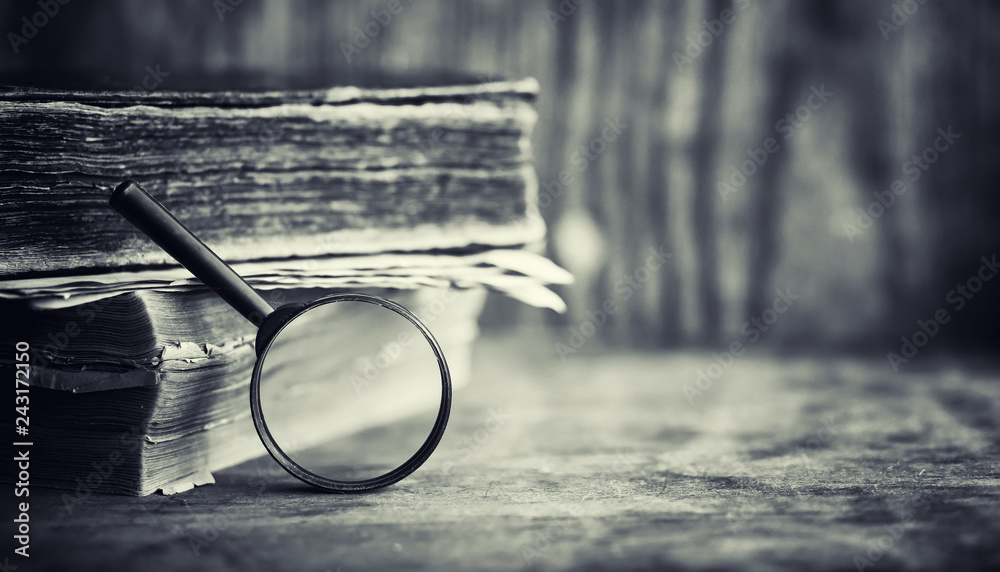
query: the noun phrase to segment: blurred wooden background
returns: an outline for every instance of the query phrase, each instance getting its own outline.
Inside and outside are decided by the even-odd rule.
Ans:
[[[792,2],[788,0],[634,1],[401,1],[390,22],[372,25],[391,0],[357,2],[310,0],[110,0],[67,3],[27,44],[1,49],[0,74],[36,70],[54,77],[79,72],[106,72],[141,83],[148,65],[174,74],[240,71],[352,78],[373,70],[395,73],[431,70],[459,72],[481,78],[534,76],[541,82],[540,119],[533,139],[540,185],[539,208],[550,225],[550,254],[580,277],[576,287],[563,291],[572,309],[565,317],[541,316],[508,301],[494,300],[485,316],[489,325],[549,322],[565,337],[606,305],[617,310],[596,334],[606,342],[655,347],[748,340],[742,324],[772,306],[778,287],[800,297],[761,338],[775,342],[895,348],[938,308],[952,308],[945,295],[978,271],[980,257],[1000,252],[1000,201],[996,194],[1000,90],[994,76],[1000,47],[998,2]],[[1000,283],[988,283],[940,332],[954,347],[995,346]],[[844,229],[896,179],[904,179],[908,190],[857,236]],[[914,183],[903,171],[911,157],[934,143],[938,127],[961,135]],[[770,136],[780,147],[734,192],[718,186]],[[33,0],[0,5],[4,32],[16,32],[39,7]],[[366,28],[377,31],[360,50],[344,49]],[[819,88],[833,93],[814,109],[801,110]],[[778,128],[775,122],[799,110],[796,129]],[[649,261],[651,247],[671,254],[660,268]],[[169,75],[157,89],[172,89]],[[605,128],[617,122],[619,135]]]

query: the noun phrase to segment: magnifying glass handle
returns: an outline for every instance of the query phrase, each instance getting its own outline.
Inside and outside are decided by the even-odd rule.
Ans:
[[[268,302],[144,189],[132,180],[127,180],[117,187],[110,197],[110,205],[119,213],[225,300],[258,328],[274,310]]]

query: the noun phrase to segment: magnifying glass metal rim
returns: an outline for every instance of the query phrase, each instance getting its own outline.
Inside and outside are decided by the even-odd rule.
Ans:
[[[324,296],[305,305],[273,332],[259,351],[252,375],[250,396],[252,416],[257,433],[271,456],[289,473],[304,482],[326,491],[342,493],[367,492],[391,485],[410,475],[426,461],[436,448],[444,433],[449,419],[452,399],[452,388],[450,372],[442,350],[432,333],[412,312],[394,301],[379,296],[357,293],[344,293]],[[420,448],[407,460],[396,468],[377,477],[355,481],[346,481],[331,479],[312,472],[297,463],[281,449],[269,431],[262,410],[260,395],[260,385],[262,366],[272,343],[286,326],[306,312],[319,306],[340,302],[361,302],[380,306],[401,315],[419,330],[434,352],[441,374],[442,393],[440,406],[433,428]]]
[[[215,292],[237,311],[258,328],[254,347],[257,358],[251,380],[251,411],[257,433],[268,452],[286,471],[304,482],[327,491],[344,493],[369,491],[393,484],[409,475],[424,463],[440,442],[450,414],[452,391],[450,372],[439,344],[424,324],[406,308],[392,301],[378,296],[356,293],[330,295],[306,304],[289,304],[275,309],[252,287],[134,180],[126,180],[113,191],[109,199],[109,205]],[[427,439],[416,453],[400,466],[378,477],[356,481],[339,481],[316,475],[294,462],[277,444],[266,427],[260,404],[260,372],[263,358],[278,333],[293,319],[315,306],[344,301],[354,301],[374,304],[396,312],[416,326],[431,346],[438,361],[442,378],[441,404],[435,424]]]

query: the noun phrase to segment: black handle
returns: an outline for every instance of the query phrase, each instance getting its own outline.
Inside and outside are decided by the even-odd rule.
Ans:
[[[110,205],[119,213],[225,300],[235,309],[256,326],[260,326],[266,316],[273,312],[273,308],[258,293],[145,190],[133,180],[127,180],[117,187],[110,197]]]

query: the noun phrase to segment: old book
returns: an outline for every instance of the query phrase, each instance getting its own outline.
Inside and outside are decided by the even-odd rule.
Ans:
[[[80,496],[95,492],[143,495],[158,491],[173,492],[212,482],[211,472],[265,454],[251,422],[248,390],[254,361],[254,327],[208,289],[179,292],[139,291],[63,309],[40,311],[8,303],[4,309],[7,320],[0,342],[6,348],[21,342],[31,345],[30,431],[22,440],[32,441],[32,485],[76,490]],[[427,385],[413,377],[424,373],[401,362],[384,371],[372,387],[388,397],[379,401],[377,410],[355,411],[339,403],[296,399],[284,411],[271,412],[278,425],[294,420],[305,447],[415,415],[428,402],[416,390]],[[470,349],[478,331],[476,322],[485,292],[481,290],[456,291],[431,288],[408,290],[366,290],[392,298],[412,308],[433,330],[447,356],[456,388],[467,383],[471,374]],[[347,314],[333,324],[317,324],[283,338],[304,353],[321,353],[329,367],[352,370],[351,361],[362,358],[357,332],[363,327],[366,335],[378,337],[370,321],[360,324]],[[330,290],[287,290],[282,297],[288,301],[309,301]],[[282,390],[293,393],[302,389],[294,368],[304,365],[291,363],[290,383]],[[2,366],[13,377],[9,361]],[[351,383],[339,377],[329,383]]]
[[[137,265],[173,264],[169,257],[107,207],[107,193],[125,178],[135,178],[227,261],[400,251],[524,245],[542,238],[544,228],[533,206],[536,181],[531,165],[530,135],[536,116],[532,103],[538,88],[534,80],[417,88],[341,87],[323,90],[178,92],[74,91],[27,88],[0,88],[0,213],[6,230],[0,237],[0,274],[13,276]]]
[[[536,210],[530,139],[537,83],[524,81],[425,87],[342,87],[320,90],[129,92],[10,88],[0,91],[0,156],[6,167],[0,175],[0,249],[0,312],[6,318],[0,341],[5,348],[24,341],[31,346],[32,440],[42,453],[32,463],[33,484],[81,491],[138,494],[179,491],[211,480],[210,472],[265,453],[249,420],[248,387],[254,360],[252,326],[106,205],[111,191],[125,177],[138,180],[274,305],[346,290],[385,293],[424,317],[442,344],[457,386],[470,378],[469,352],[485,290],[497,291],[536,306],[563,311],[564,303],[545,286],[570,281],[568,274],[535,252],[545,229]],[[360,412],[316,400],[314,407],[284,409],[278,416],[310,428],[302,435],[318,441],[403,419],[421,405],[409,375],[385,375],[378,387],[390,395],[376,411]],[[295,349],[328,358],[331,369],[346,369],[358,356],[358,332],[373,330],[373,324],[357,323],[304,336]],[[13,368],[10,356],[0,354],[0,367]]]
[[[547,288],[546,284],[566,284],[572,281],[571,275],[541,255],[525,249],[509,248],[479,249],[469,251],[390,253],[239,262],[231,265],[249,284],[262,291],[286,288],[413,288],[418,286],[467,288],[484,287],[508,295],[529,304],[562,312],[565,308],[564,302]],[[33,277],[0,277],[0,299],[18,300],[35,308],[61,308],[136,290],[181,291],[202,288],[202,284],[181,266],[165,267],[127,267],[113,271],[93,269],[87,273],[37,275]]]
[[[156,491],[173,492],[213,481],[210,473],[265,453],[249,418],[248,391],[254,360],[254,327],[181,267],[77,276],[61,276],[0,281],[0,310],[6,326],[0,330],[0,347],[13,347],[24,341],[32,347],[31,388],[32,420],[31,439],[45,454],[32,464],[34,484],[84,491],[145,495]],[[562,311],[563,303],[544,284],[569,281],[569,274],[538,255],[524,250],[498,249],[463,255],[427,254],[382,255],[241,263],[233,266],[274,305],[313,299],[346,288],[383,295],[404,304],[432,329],[448,358],[456,389],[471,378],[470,349],[478,330],[476,321],[487,289],[508,294],[530,304]],[[358,412],[334,403],[317,402],[318,409],[304,412],[300,406],[281,413],[280,423],[294,419],[310,429],[298,432],[318,441],[362,431],[405,418],[422,402],[415,388],[426,387],[402,363],[379,379],[378,388],[389,396],[373,411]],[[303,337],[298,348],[330,357],[329,367],[349,369],[351,359],[358,359],[358,331],[374,336],[371,323],[345,323]],[[0,368],[13,374],[10,356],[0,356]],[[114,458],[115,472],[105,476],[93,467],[105,467]]]

